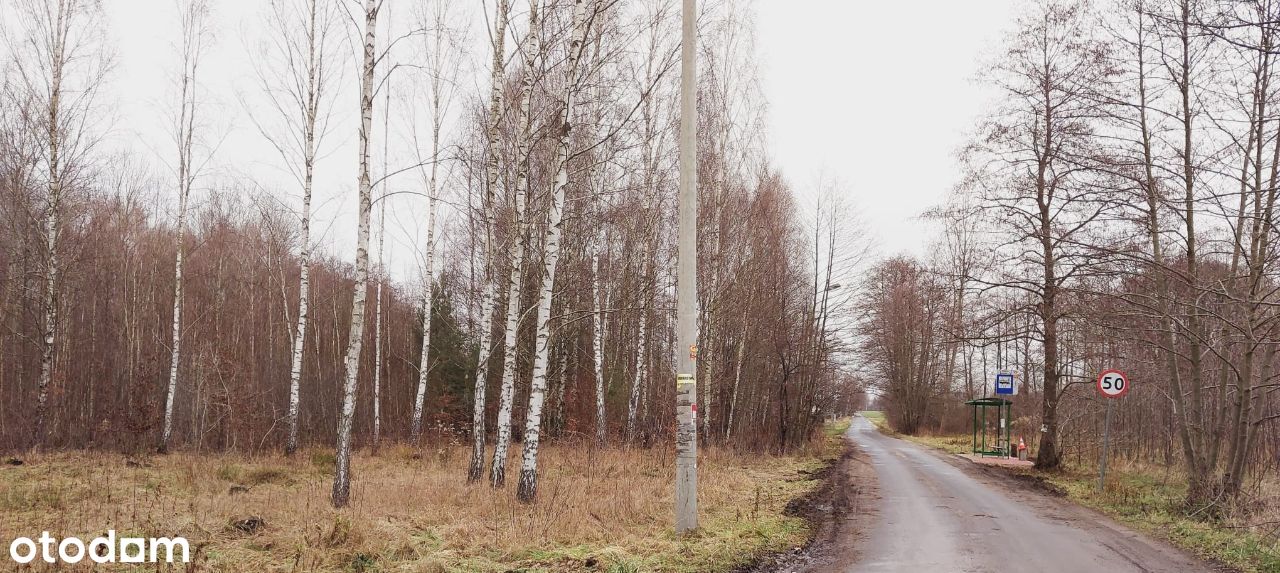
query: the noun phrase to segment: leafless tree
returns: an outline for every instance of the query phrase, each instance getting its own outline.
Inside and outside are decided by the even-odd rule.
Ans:
[[[176,177],[178,200],[177,227],[177,241],[175,247],[173,311],[168,384],[165,396],[164,421],[158,448],[159,453],[166,453],[169,449],[174,423],[174,404],[179,385],[183,329],[182,316],[184,304],[183,292],[184,252],[187,231],[191,191],[201,167],[195,158],[197,121],[200,99],[200,66],[203,52],[212,38],[209,26],[210,8],[207,0],[179,0],[178,5],[181,39],[179,50],[181,70],[178,77],[179,95],[176,120],[172,129],[177,152]]]

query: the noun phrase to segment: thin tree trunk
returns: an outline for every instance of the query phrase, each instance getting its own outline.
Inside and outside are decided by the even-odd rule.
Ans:
[[[467,482],[472,483],[479,480],[483,474],[485,447],[485,399],[488,375],[488,364],[491,353],[492,320],[494,301],[496,295],[495,272],[492,262],[494,257],[492,220],[492,197],[498,184],[499,167],[498,144],[501,113],[506,30],[509,8],[507,0],[498,0],[491,74],[491,92],[489,113],[487,182],[482,207],[485,211],[485,228],[484,255],[486,259],[485,288],[482,298],[478,354],[473,396],[473,420],[472,429],[473,447],[469,467]]]
[[[439,150],[438,142],[440,129],[438,104],[432,104],[436,119],[433,128],[432,165],[427,194],[427,224],[423,286],[423,306],[421,327],[423,334],[422,347],[419,360],[418,379],[411,425],[411,438],[415,444],[420,440],[428,378],[430,368],[429,357],[431,334],[431,321],[433,308],[435,196],[437,185]]]
[[[563,209],[565,198],[565,189],[569,181],[569,158],[574,112],[578,66],[585,41],[584,23],[587,0],[575,0],[570,28],[573,35],[570,40],[565,76],[565,92],[562,102],[563,113],[555,162],[556,173],[548,218],[537,317],[536,349],[528,410],[525,424],[521,472],[516,495],[522,501],[531,502],[537,495],[537,459],[539,446],[541,418],[547,381],[547,369],[550,356],[550,317],[556,271],[560,255],[563,230]]]
[[[746,336],[745,332],[739,338],[736,360],[734,380],[727,412],[727,418],[725,426],[725,441],[727,442],[732,436],[735,412],[737,406],[739,391],[742,375],[743,363],[745,359],[745,348]]]
[[[599,447],[607,444],[607,420],[605,416],[605,385],[603,364],[604,360],[603,351],[606,327],[600,305],[601,281],[599,266],[599,253],[593,253],[592,260],[593,281],[592,286],[593,326],[592,347],[595,382],[596,416],[596,442]]]
[[[379,233],[378,237],[375,297],[375,366],[373,376],[373,425],[372,448],[376,454],[381,444],[381,401],[382,377],[384,361],[383,290],[385,267],[384,253],[386,205],[387,201],[386,179],[383,180],[379,209]],[[390,84],[388,80],[383,88],[387,90],[384,102],[384,127],[383,178],[388,174],[390,95]]]
[[[192,184],[192,159],[196,90],[196,73],[198,65],[198,12],[202,5],[191,5],[184,15],[183,74],[180,91],[180,108],[177,140],[179,157],[178,168],[179,205],[174,273],[174,288],[170,366],[165,402],[164,420],[158,450],[161,455],[168,452],[172,435],[174,416],[174,405],[178,386],[182,339],[183,281],[184,251],[187,227],[189,197]]]
[[[53,375],[58,315],[57,311],[58,301],[57,291],[60,262],[58,257],[59,217],[61,210],[62,192],[61,139],[60,122],[63,73],[65,55],[66,27],[70,15],[64,13],[63,5],[59,3],[54,32],[50,39],[51,78],[48,109],[48,195],[44,225],[45,243],[45,280],[42,305],[43,315],[40,368],[35,421],[33,429],[33,447],[38,450],[45,442],[49,389]]]
[[[517,123],[521,130],[517,159],[519,163],[513,209],[512,228],[515,238],[511,246],[512,258],[508,284],[503,373],[495,441],[490,477],[491,487],[501,488],[505,482],[505,465],[512,432],[512,415],[517,369],[518,339],[525,252],[527,248],[525,241],[528,231],[525,213],[528,194],[530,153],[532,142],[530,111],[533,85],[535,80],[534,61],[539,53],[539,25],[537,0],[530,0],[529,29],[522,43],[525,68],[523,73],[521,98]]]
[[[648,335],[647,331],[649,316],[647,305],[641,304],[640,312],[641,317],[637,339],[636,364],[634,375],[630,391],[626,431],[626,439],[629,445],[635,438],[637,416],[641,405],[642,389],[646,374],[646,350]]]
[[[350,495],[350,466],[352,431],[364,327],[368,277],[370,221],[371,209],[371,184],[369,172],[369,149],[373,110],[373,88],[375,69],[375,46],[378,0],[365,0],[365,34],[363,50],[363,69],[361,87],[361,126],[359,136],[359,212],[356,257],[356,277],[353,296],[352,314],[345,362],[346,368],[338,426],[336,450],[336,468],[332,496],[333,507],[338,508],[348,506]]]

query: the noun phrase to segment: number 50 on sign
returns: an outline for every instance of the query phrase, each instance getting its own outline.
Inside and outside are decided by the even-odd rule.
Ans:
[[[1118,370],[1111,369],[1102,371],[1097,380],[1097,387],[1098,391],[1103,397],[1110,398],[1119,398],[1127,394],[1130,388],[1130,384],[1125,374]]]

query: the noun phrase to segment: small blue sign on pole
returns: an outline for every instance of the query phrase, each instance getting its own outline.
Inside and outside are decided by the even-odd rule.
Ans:
[[[995,394],[1000,395],[1011,395],[1016,394],[1016,388],[1013,374],[1008,372],[996,373],[995,384]]]

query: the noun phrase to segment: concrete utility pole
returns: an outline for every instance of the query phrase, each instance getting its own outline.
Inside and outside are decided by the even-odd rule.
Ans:
[[[677,413],[675,507],[677,534],[697,529],[697,437],[695,391],[697,324],[697,220],[696,109],[696,0],[683,0],[682,31],[682,68],[680,92],[681,118],[679,137],[679,201],[677,291],[677,376],[676,409]]]

